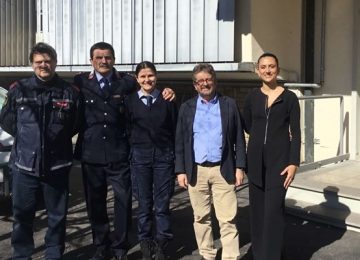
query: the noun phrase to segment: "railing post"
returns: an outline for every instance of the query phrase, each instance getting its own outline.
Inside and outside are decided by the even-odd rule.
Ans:
[[[305,163],[309,163],[314,162],[314,100],[312,99],[307,99],[309,100],[304,100],[304,119],[305,135],[304,139],[305,145]],[[304,96],[311,96],[313,91],[309,89],[305,89],[304,92]]]
[[[341,155],[345,154],[343,152],[344,134],[344,104],[343,97],[341,97],[340,100],[340,131],[339,150],[339,154]]]

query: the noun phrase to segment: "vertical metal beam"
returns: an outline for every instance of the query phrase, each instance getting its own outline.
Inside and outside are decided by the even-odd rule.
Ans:
[[[343,97],[341,97],[340,100],[340,134],[339,147],[339,154],[342,155],[343,155],[344,145],[343,146],[344,140],[344,104]]]
[[[305,143],[305,163],[309,163],[314,162],[314,100],[304,100],[304,115],[305,123],[304,121],[305,135],[304,141]],[[304,95],[307,96],[311,96],[313,91],[309,89],[305,89],[307,90],[304,90]]]

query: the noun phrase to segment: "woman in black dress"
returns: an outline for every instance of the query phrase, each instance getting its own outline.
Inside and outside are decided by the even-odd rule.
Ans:
[[[284,208],[286,191],[293,180],[300,161],[300,145],[301,141],[300,130],[300,110],[297,95],[277,83],[277,76],[280,70],[277,57],[270,53],[265,53],[258,58],[257,73],[262,82],[262,86],[250,92],[245,101],[244,112],[245,128],[249,136],[249,140],[247,152],[248,166],[250,208],[252,251],[255,260],[278,260],[282,258],[283,235],[285,226],[284,219]]]

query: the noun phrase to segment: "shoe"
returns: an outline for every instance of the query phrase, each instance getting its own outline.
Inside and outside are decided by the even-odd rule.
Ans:
[[[103,250],[101,251],[97,251],[92,258],[89,259],[91,260],[108,260],[112,259],[113,256],[110,250]]]
[[[155,260],[166,260],[167,258],[165,253],[165,249],[168,244],[168,241],[166,240],[158,240],[157,242],[156,240],[155,256]]]
[[[165,254],[162,248],[158,247],[155,252],[155,260],[165,260],[167,259]]]
[[[153,242],[150,240],[142,240],[140,243],[140,247],[142,254],[143,255],[142,260],[152,260],[152,258]]]

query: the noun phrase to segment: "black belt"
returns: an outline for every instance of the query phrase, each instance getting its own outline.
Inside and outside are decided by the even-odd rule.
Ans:
[[[220,161],[216,162],[212,162],[206,161],[202,163],[195,163],[198,165],[204,167],[211,167],[220,166],[221,162]]]

